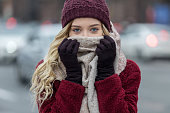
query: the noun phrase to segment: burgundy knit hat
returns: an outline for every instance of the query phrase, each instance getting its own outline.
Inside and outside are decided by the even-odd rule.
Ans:
[[[101,21],[106,27],[110,32],[111,30],[111,26],[110,22],[109,11],[106,3],[105,0],[66,0],[64,4],[64,8],[63,6],[61,21],[62,19],[62,27],[65,27],[70,21],[76,19],[74,18],[87,17],[95,18]]]

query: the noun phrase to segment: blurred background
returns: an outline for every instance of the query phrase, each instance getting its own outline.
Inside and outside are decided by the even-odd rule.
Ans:
[[[47,53],[50,43],[61,29],[61,12],[64,4],[64,0],[0,0],[0,113],[38,113],[37,108],[32,109],[31,94],[29,91],[30,85],[30,81],[36,65],[44,56]],[[120,34],[122,48],[127,57],[128,58],[134,60],[140,67],[142,74],[141,84],[139,90],[139,96],[138,109],[139,113],[169,113],[170,109],[170,37],[170,0],[106,0],[110,10],[111,21],[113,22],[115,27]]]

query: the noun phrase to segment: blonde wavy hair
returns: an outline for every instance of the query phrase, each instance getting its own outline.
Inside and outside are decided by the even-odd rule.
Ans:
[[[45,100],[51,98],[51,97],[53,93],[53,89],[52,87],[55,80],[59,80],[57,79],[59,75],[57,75],[55,74],[53,69],[55,68],[59,68],[58,65],[59,59],[58,48],[60,44],[64,39],[69,37],[69,32],[73,21],[72,21],[66,25],[58,34],[55,38],[50,45],[50,47],[47,56],[45,58],[43,63],[38,66],[33,75],[31,83],[32,85],[30,89],[30,90],[33,94],[34,95],[33,99],[36,104],[36,102],[41,106]],[[102,24],[102,28],[104,36],[105,35],[109,35],[109,31],[107,29],[104,24]],[[62,79],[64,79],[63,77]]]

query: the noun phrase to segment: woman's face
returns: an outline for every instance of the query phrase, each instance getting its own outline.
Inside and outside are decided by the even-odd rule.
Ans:
[[[74,19],[72,24],[71,27],[70,31],[69,32],[69,36],[86,36],[91,37],[102,36],[103,34],[102,25],[100,21],[96,19],[92,18],[76,18],[78,19]]]

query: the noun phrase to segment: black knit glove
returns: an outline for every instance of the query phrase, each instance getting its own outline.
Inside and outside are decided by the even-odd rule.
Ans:
[[[78,63],[77,54],[80,43],[75,40],[68,39],[64,39],[58,48],[58,52],[62,62],[63,62],[64,65],[66,69],[67,77],[64,79],[75,83],[82,84],[82,72],[81,65]]]
[[[105,38],[100,40],[100,44],[98,44],[96,50],[96,54],[98,55],[97,68],[97,74],[96,81],[103,80],[108,77],[114,74],[115,72],[113,64],[116,56],[116,45],[114,40],[110,37],[105,35],[104,37]]]

